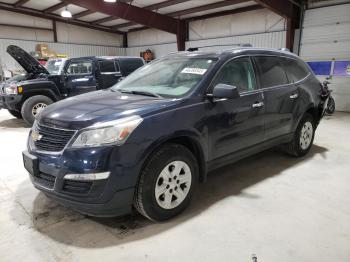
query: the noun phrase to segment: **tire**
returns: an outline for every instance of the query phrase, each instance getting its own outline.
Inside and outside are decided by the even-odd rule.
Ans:
[[[13,116],[18,119],[22,119],[22,117],[21,112],[13,110],[8,110],[9,113]]]
[[[301,120],[294,134],[293,139],[292,141],[285,146],[285,151],[289,154],[293,156],[300,157],[305,156],[309,151],[312,146],[314,138],[316,125],[314,119],[312,115],[308,113],[306,113]]]
[[[197,161],[193,154],[184,146],[177,144],[166,144],[153,153],[141,172],[139,182],[135,193],[134,202],[134,206],[139,213],[153,221],[164,221],[174,217],[182,212],[189,204],[198,182],[199,170]]]
[[[330,115],[334,113],[335,109],[335,102],[333,97],[329,97],[328,103],[327,104],[326,113]]]
[[[42,108],[43,108],[53,103],[53,102],[49,97],[41,95],[37,95],[29,98],[24,102],[21,109],[21,113],[23,117],[24,122],[29,126],[32,126],[34,122],[36,114],[39,113],[38,106],[42,106]],[[37,110],[35,110],[36,108],[37,106]]]

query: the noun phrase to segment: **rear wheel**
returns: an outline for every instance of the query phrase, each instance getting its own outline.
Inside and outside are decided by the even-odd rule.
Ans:
[[[167,220],[179,214],[189,205],[191,197],[198,181],[198,165],[196,160],[192,153],[184,146],[176,144],[167,144],[163,146],[152,155],[142,172],[138,186],[135,194],[134,205],[138,212],[150,219],[156,221],[162,221]]]
[[[306,155],[309,151],[313,143],[315,131],[316,126],[315,125],[314,119],[312,115],[308,113],[306,113],[300,122],[295,133],[292,141],[286,145],[286,152],[294,156],[300,157]]]
[[[332,114],[334,113],[335,109],[335,102],[333,97],[329,97],[329,99],[327,103],[326,113],[331,115]]]
[[[9,113],[13,116],[18,119],[22,119],[22,117],[21,112],[13,110],[8,110]]]
[[[37,95],[29,98],[24,102],[21,109],[21,113],[23,117],[24,122],[29,126],[31,126],[34,122],[36,116],[45,108],[49,105],[53,103],[53,102],[49,97],[41,95]]]

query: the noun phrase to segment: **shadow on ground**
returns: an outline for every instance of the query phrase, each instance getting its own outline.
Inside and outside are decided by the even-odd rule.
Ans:
[[[26,126],[23,120],[21,119],[14,118],[10,118],[8,119],[7,119],[0,121],[0,127],[1,129],[12,128],[25,128]]]
[[[247,194],[244,190],[266,179],[279,175],[284,171],[318,155],[325,157],[326,148],[314,145],[308,155],[302,158],[296,158],[290,157],[275,150],[266,151],[236,163],[214,171],[209,174],[207,182],[200,185],[189,208],[182,214],[168,222],[162,223],[153,223],[137,214],[119,218],[93,218],[82,215],[74,211],[61,206],[48,198],[42,193],[35,192],[35,195],[31,210],[25,210],[31,217],[32,227],[42,234],[58,242],[75,246],[90,248],[96,248],[120,245],[125,243],[147,238],[168,230],[180,224],[197,216],[219,201],[228,197],[239,197],[248,198],[252,201],[262,196]],[[19,186],[18,190],[30,190],[28,186],[29,180]],[[19,214],[14,209],[12,213],[14,221]]]

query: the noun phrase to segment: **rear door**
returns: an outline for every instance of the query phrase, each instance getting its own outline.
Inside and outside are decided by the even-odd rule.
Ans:
[[[65,69],[65,77],[64,86],[65,92],[68,96],[72,96],[92,91],[96,90],[96,81],[94,72],[95,72],[94,64],[92,59],[88,58],[78,59],[71,59]]]
[[[240,97],[236,99],[221,100],[216,102],[210,106],[208,120],[208,128],[211,160],[217,159],[249,148],[263,141],[264,135],[264,101],[262,93],[257,87],[254,71],[250,57],[245,57],[235,58],[227,63],[220,69],[211,86],[211,88],[218,84],[226,84],[236,86],[240,92]]]
[[[125,77],[144,65],[144,61],[140,58],[121,58],[119,61],[120,67],[123,77]]]
[[[291,133],[293,125],[293,112],[299,95],[298,92],[297,86],[289,83],[286,72],[284,70],[282,58],[275,56],[255,56],[254,59],[258,73],[258,77],[265,99],[265,140],[269,140],[275,138]]]
[[[98,78],[98,89],[105,89],[110,87],[117,83],[119,79],[119,78],[123,77],[120,71],[119,61],[112,59],[107,59],[105,60],[100,60],[97,62],[99,71]]]

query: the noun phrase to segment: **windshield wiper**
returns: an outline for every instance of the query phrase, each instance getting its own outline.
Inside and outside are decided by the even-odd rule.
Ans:
[[[163,97],[156,93],[147,91],[137,90],[125,90],[122,89],[118,90],[119,92],[124,93],[128,93],[132,94],[148,96],[152,97],[163,98]]]

